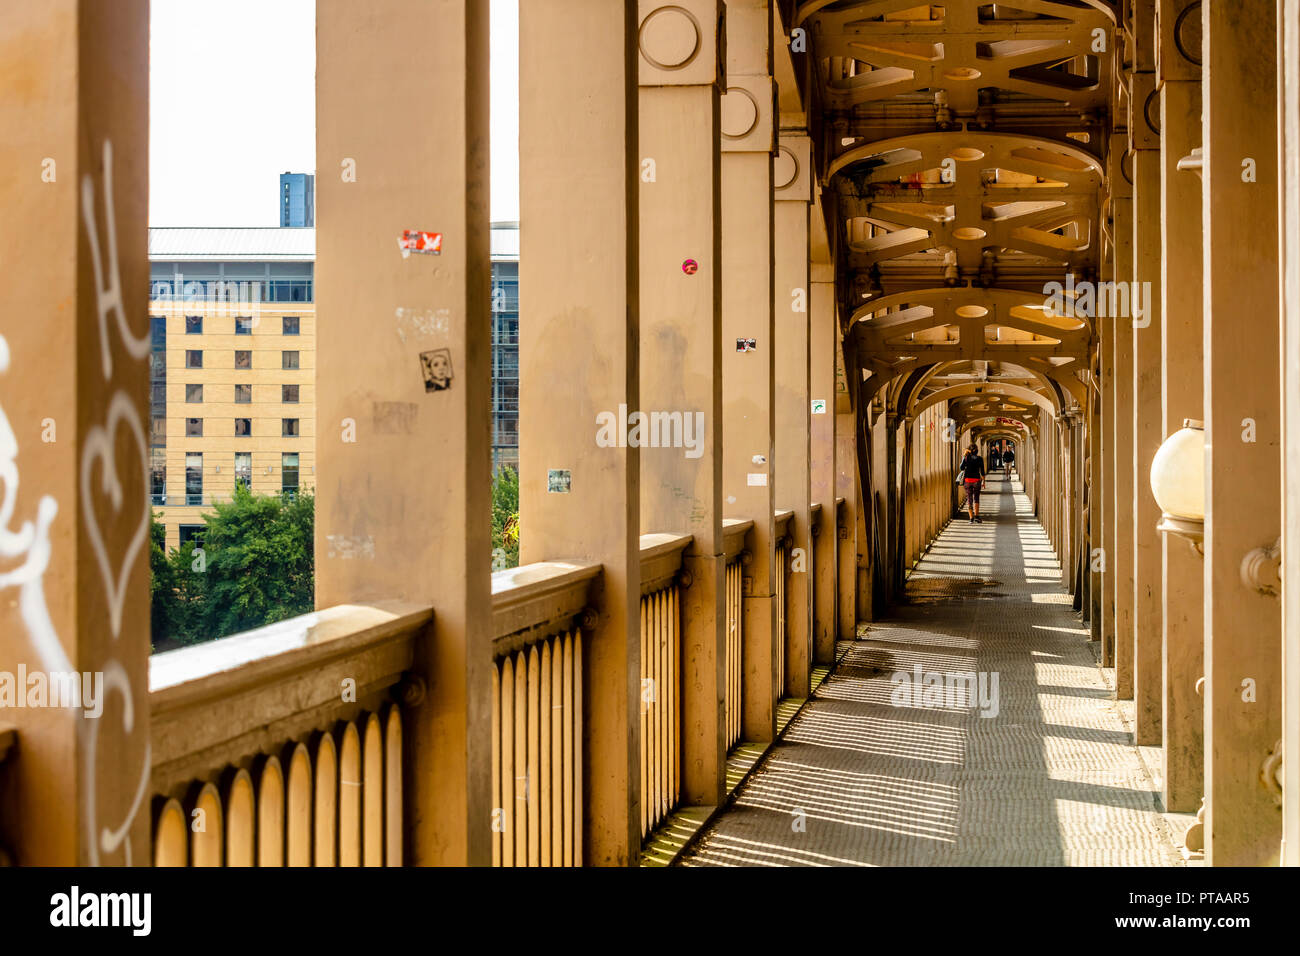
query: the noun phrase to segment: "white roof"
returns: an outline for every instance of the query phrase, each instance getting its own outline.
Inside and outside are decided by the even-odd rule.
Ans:
[[[308,227],[258,227],[236,228],[198,227],[156,227],[149,229],[149,255],[151,260],[166,261],[220,260],[231,261],[313,261],[315,257],[315,229]]]
[[[215,227],[155,227],[149,229],[149,258],[154,261],[314,261],[316,252],[315,229],[310,227],[257,227],[237,228]],[[517,222],[492,223],[491,232],[491,258],[496,261],[516,261],[519,256],[519,235]]]
[[[491,224],[491,260],[496,261],[518,261],[520,249],[519,222],[497,222]]]

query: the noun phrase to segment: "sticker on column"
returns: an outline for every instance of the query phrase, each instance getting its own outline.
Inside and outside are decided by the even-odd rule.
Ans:
[[[411,253],[441,255],[442,234],[415,230],[404,230],[402,237],[398,239],[399,248],[404,259],[408,258]]]
[[[736,352],[749,352],[756,351],[757,347],[755,338],[738,338],[736,341]]]
[[[682,271],[687,275],[695,275],[698,271],[698,264],[696,260],[687,258],[682,264]]]
[[[747,473],[747,486],[767,486],[767,473]]]
[[[571,470],[548,469],[548,493],[569,494],[571,487]]]
[[[822,399],[811,400],[811,414],[826,414],[826,400]]]
[[[449,349],[444,348],[420,353],[421,366],[427,393],[450,389],[453,377],[452,361]]]

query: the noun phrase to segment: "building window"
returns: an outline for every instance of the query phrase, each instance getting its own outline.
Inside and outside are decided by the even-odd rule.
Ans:
[[[186,367],[193,369],[201,369],[203,366],[203,354],[202,350],[186,350]]]
[[[300,435],[299,422],[300,420],[296,418],[286,418],[282,420],[282,436],[287,437],[297,437]]]
[[[201,544],[206,530],[206,526],[202,524],[184,524],[179,526],[179,544],[183,545],[190,541],[194,541],[196,545]]]
[[[237,317],[235,320],[235,334],[240,335],[251,335],[254,320],[250,317]]]
[[[251,418],[237,418],[234,420],[235,426],[235,437],[247,437],[251,436]]]
[[[299,486],[299,455],[295,453],[282,453],[282,492],[291,495],[296,494]]]
[[[251,384],[236,384],[234,387],[234,399],[235,403],[251,403],[252,392],[252,388]]]
[[[151,504],[160,506],[165,504],[165,487],[166,469],[165,452],[161,449],[156,448],[151,450]]]
[[[166,446],[166,417],[151,417],[151,439],[150,443],[152,447],[162,448]]]
[[[299,351],[282,351],[282,369],[299,369]]]
[[[186,437],[202,437],[203,433],[203,420],[200,418],[186,418]]]
[[[293,317],[287,316],[283,318],[283,334],[288,335],[296,335],[300,334],[300,321],[299,317]]]
[[[202,453],[187,453],[185,459],[186,501],[186,505],[202,505],[203,478],[202,469]]]
[[[251,350],[235,350],[235,362],[234,367],[237,369],[251,369]]]
[[[166,401],[166,387],[165,382],[151,382],[151,404],[155,406],[165,405]]]
[[[151,316],[151,340],[153,349],[157,350],[165,348],[166,342],[166,319],[162,316]]]
[[[237,452],[235,455],[235,482],[237,487],[241,485],[246,488],[251,488],[252,461],[250,452]]]
[[[299,403],[299,385],[287,385],[282,385],[282,403]]]
[[[187,334],[201,334],[203,330],[203,316],[185,316],[185,329]]]
[[[203,384],[186,384],[185,389],[185,399],[187,403],[203,403]]]

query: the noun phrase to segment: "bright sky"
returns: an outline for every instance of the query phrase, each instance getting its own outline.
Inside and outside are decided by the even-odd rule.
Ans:
[[[151,27],[150,226],[278,226],[278,177],[281,172],[315,172],[314,78],[315,66],[315,0],[152,0]],[[518,0],[491,0],[492,112],[491,219],[518,220]]]

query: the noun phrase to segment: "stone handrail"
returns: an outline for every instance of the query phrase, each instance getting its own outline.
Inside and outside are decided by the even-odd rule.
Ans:
[[[492,573],[493,629],[493,653],[497,658],[573,626],[575,618],[581,618],[588,609],[591,586],[601,572],[601,565],[586,562],[557,560],[534,563]]]
[[[753,527],[753,521],[749,519],[723,519],[723,530],[724,552],[725,557],[728,562],[744,550],[746,536]]]
[[[413,664],[416,640],[433,619],[432,607],[408,602],[383,602],[370,605],[339,605],[230,637],[154,655],[149,668],[153,773],[152,792],[165,795],[264,753],[276,752],[284,743],[381,704]]]

